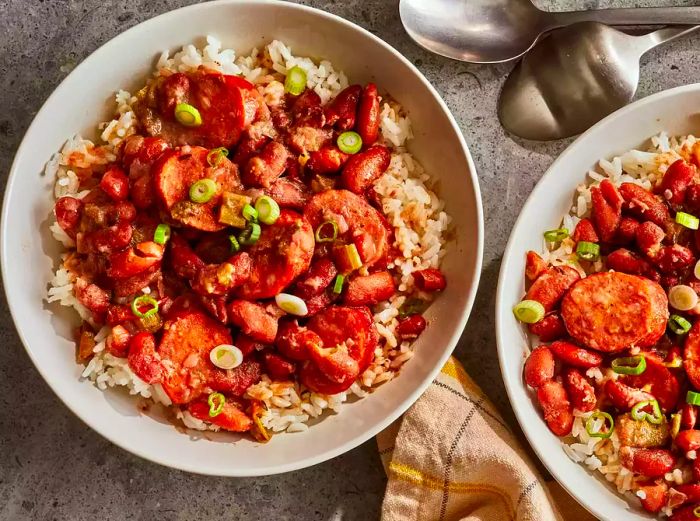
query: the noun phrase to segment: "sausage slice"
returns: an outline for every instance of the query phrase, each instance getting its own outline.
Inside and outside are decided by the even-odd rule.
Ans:
[[[617,352],[634,345],[642,347],[652,345],[663,335],[664,329],[661,324],[665,325],[669,315],[666,295],[658,284],[642,277],[618,272],[596,273],[575,283],[568,292],[562,301],[561,314],[569,334],[581,345],[604,352]]]

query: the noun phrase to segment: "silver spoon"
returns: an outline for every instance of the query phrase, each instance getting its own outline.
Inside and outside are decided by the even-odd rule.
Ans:
[[[582,132],[601,119],[629,102],[634,97],[639,79],[639,58],[656,46],[696,30],[698,26],[666,28],[640,36],[631,36],[602,24],[585,22],[556,31],[537,44],[516,67],[504,84],[499,101],[498,114],[504,128],[515,135],[532,140],[553,140],[572,136]]]
[[[545,32],[579,22],[594,21],[616,26],[635,25],[687,25],[700,24],[700,7],[674,7],[611,9],[568,12],[547,12],[539,10],[528,0],[400,0],[399,10],[402,22],[407,32],[418,44],[432,52],[454,59],[475,63],[496,63],[516,59],[528,51]]]

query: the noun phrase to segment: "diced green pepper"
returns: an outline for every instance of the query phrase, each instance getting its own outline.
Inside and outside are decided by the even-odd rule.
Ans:
[[[230,192],[224,192],[222,195],[222,204],[220,208],[218,221],[219,223],[234,227],[243,229],[247,226],[248,222],[243,215],[243,209],[245,205],[251,203],[251,198],[247,196]]]

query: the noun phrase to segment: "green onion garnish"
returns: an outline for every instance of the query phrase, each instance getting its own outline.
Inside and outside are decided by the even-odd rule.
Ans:
[[[638,403],[632,408],[631,413],[632,418],[638,421],[644,420],[650,423],[658,425],[663,422],[664,418],[657,400],[649,400],[647,401],[643,401]],[[643,409],[650,406],[652,410],[651,414],[643,410]]]
[[[677,212],[675,218],[676,223],[693,230],[697,230],[700,226],[700,219],[690,214],[683,212]]]
[[[700,504],[693,509],[693,514],[695,517],[696,518],[700,518]]]
[[[243,207],[242,214],[245,219],[250,222],[258,222],[258,213],[256,209],[251,205],[246,203]]]
[[[226,401],[225,396],[220,393],[216,392],[210,394],[208,398],[208,403],[210,407],[209,414],[210,417],[215,417],[221,413],[223,409],[224,405]]]
[[[674,333],[678,335],[682,335],[686,333],[690,330],[692,326],[690,322],[683,317],[675,314],[670,316],[667,324],[669,329]]]
[[[132,311],[136,316],[141,318],[150,316],[158,312],[159,306],[158,302],[152,297],[148,295],[142,295],[137,297],[132,301],[131,306]],[[142,311],[143,306],[149,306],[146,311]]]
[[[300,66],[293,66],[287,73],[285,81],[285,91],[296,96],[300,94],[305,90],[307,82],[307,74]]]
[[[337,144],[339,149],[343,152],[347,154],[355,154],[361,150],[363,144],[361,136],[357,132],[351,131],[341,133],[337,139]]]
[[[238,242],[243,245],[252,245],[256,243],[259,239],[261,234],[261,228],[259,224],[255,223],[249,223],[247,227],[239,234],[238,238]]]
[[[280,293],[275,296],[275,301],[278,307],[287,313],[298,316],[306,316],[308,313],[308,308],[304,300],[294,295],[284,293]]]
[[[592,437],[607,439],[611,436],[614,431],[614,420],[610,414],[602,411],[595,411],[586,421],[585,428],[588,435]],[[597,431],[593,432],[593,422],[600,419],[604,421]],[[606,426],[606,421],[608,425],[606,431],[601,430]]]
[[[336,222],[332,220],[328,220],[319,225],[315,232],[315,236],[316,242],[332,242],[336,240],[338,233],[338,226]]]
[[[595,243],[584,241],[579,241],[577,244],[576,253],[579,259],[589,261],[594,261],[599,258],[600,250],[600,246]]]
[[[235,235],[229,235],[229,239],[231,248],[231,252],[234,253],[240,251],[241,247],[239,242]]]
[[[223,158],[227,157],[229,153],[228,149],[224,147],[220,147],[211,150],[207,155],[207,160],[208,164],[212,167],[217,167]]]
[[[196,182],[190,187],[189,194],[190,199],[192,202],[202,204],[208,202],[215,194],[218,187],[215,181],[208,179],[202,179]]]
[[[560,242],[569,237],[569,230],[566,228],[556,229],[547,231],[543,234],[546,241],[552,243],[556,243]]]
[[[688,391],[686,397],[686,401],[688,404],[695,405],[700,405],[700,393],[699,393],[692,391]]]
[[[153,241],[158,244],[163,245],[170,239],[171,232],[170,225],[161,223],[157,226],[154,233]]]
[[[540,302],[533,300],[524,300],[513,307],[513,312],[515,316],[519,321],[530,324],[538,322],[544,317],[545,313],[544,307]]]
[[[199,111],[194,106],[184,103],[180,103],[175,108],[174,117],[181,124],[188,127],[194,127],[202,125],[202,119]]]
[[[258,214],[258,218],[263,224],[270,225],[274,224],[280,216],[280,208],[275,200],[268,196],[263,195],[256,200],[255,209]]]
[[[335,279],[334,285],[333,288],[333,293],[336,294],[340,294],[342,291],[344,283],[345,277],[343,274],[338,274]]]
[[[637,355],[637,356],[617,358],[612,361],[611,366],[614,372],[618,374],[629,375],[641,375],[645,370],[647,365],[645,357],[642,355]]]

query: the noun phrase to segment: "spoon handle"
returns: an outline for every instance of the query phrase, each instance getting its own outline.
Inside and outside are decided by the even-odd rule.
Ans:
[[[657,46],[661,44],[675,39],[695,31],[700,28],[697,24],[696,26],[676,27],[670,27],[651,32],[650,33],[635,37],[636,41],[639,45],[640,55],[645,53]]]
[[[656,7],[652,8],[629,8],[560,12],[549,12],[552,29],[579,22],[592,21],[614,26],[639,25],[687,25],[700,24],[700,7]]]

